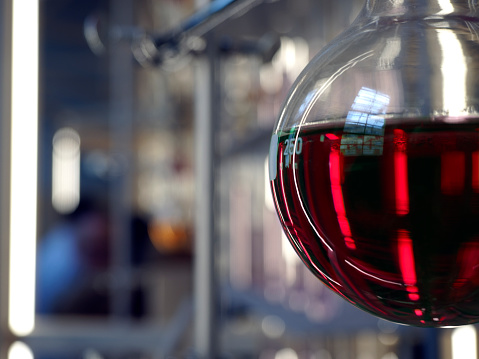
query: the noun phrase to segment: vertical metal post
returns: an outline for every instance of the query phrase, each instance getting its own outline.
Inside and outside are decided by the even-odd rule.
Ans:
[[[0,3],[0,52],[3,56],[0,56],[0,279],[0,358],[5,358],[11,339],[9,339],[8,318],[8,294],[9,247],[10,197],[10,157],[11,153],[10,149],[11,85],[11,55],[12,21],[11,17],[12,11],[12,0],[5,0]]]
[[[439,359],[440,339],[440,329],[436,328],[425,328],[424,345],[424,357],[427,359]]]
[[[116,161],[118,172],[112,174],[112,180],[109,195],[109,204],[111,223],[111,300],[111,313],[115,321],[123,321],[127,319],[130,311],[131,301],[131,273],[130,268],[131,226],[132,180],[131,155],[132,151],[133,115],[133,99],[134,95],[133,88],[133,64],[130,46],[128,42],[111,37],[110,42],[109,64],[110,76],[110,104],[109,115],[111,156]],[[110,13],[111,29],[117,26],[129,26],[133,24],[133,18],[134,8],[132,0],[110,0]]]
[[[195,77],[195,175],[196,180],[195,217],[194,295],[194,350],[197,357],[203,359],[214,359],[216,355],[215,341],[216,303],[215,241],[215,227],[214,222],[215,208],[214,204],[215,198],[214,190],[215,178],[214,170],[215,148],[215,130],[218,101],[218,84],[216,47],[214,41],[214,35],[210,34],[207,38],[207,55],[196,60]],[[197,1],[197,5],[203,5],[201,1]]]

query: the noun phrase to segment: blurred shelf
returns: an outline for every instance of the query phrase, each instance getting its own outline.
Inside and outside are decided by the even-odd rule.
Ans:
[[[166,326],[161,326],[156,323],[138,322],[112,318],[97,319],[93,318],[66,317],[62,318],[46,317],[38,317],[35,331],[27,337],[22,339],[36,353],[48,355],[52,354],[58,355],[62,353],[70,355],[74,353],[80,353],[88,349],[115,354],[134,352],[154,353],[163,357],[173,352],[184,336],[186,330],[189,326],[192,314],[192,304],[188,299],[181,303],[172,320]]]
[[[228,159],[238,155],[259,154],[264,154],[264,157],[266,157],[269,151],[270,140],[273,130],[272,126],[271,128],[261,128],[253,132],[246,138],[238,141],[234,141],[229,143],[220,149],[220,158],[224,159]]]

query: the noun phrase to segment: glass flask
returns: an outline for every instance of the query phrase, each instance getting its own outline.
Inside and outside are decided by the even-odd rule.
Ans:
[[[399,323],[420,326],[453,326],[479,322],[479,102],[479,0],[368,0],[351,27],[322,50],[308,65],[296,81],[285,102],[271,140],[269,173],[275,205],[284,230],[297,253],[313,273],[331,289],[356,306],[377,316]]]

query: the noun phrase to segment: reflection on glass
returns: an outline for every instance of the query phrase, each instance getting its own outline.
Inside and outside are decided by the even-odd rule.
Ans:
[[[408,176],[407,153],[406,149],[407,139],[405,131],[398,129],[394,130],[394,181],[395,205],[396,213],[399,215],[405,215],[409,213],[409,191]]]
[[[437,36],[442,53],[441,69],[443,82],[442,87],[442,93],[443,109],[445,113],[451,117],[461,115],[465,111],[467,106],[466,102],[467,96],[466,88],[467,70],[466,60],[463,52],[461,43],[458,38],[457,35],[448,30],[439,30],[437,32]],[[456,119],[450,119],[454,121]]]
[[[437,0],[439,5],[442,10],[437,13],[436,15],[446,14],[451,12],[454,11],[454,8],[451,2],[451,0]]]
[[[419,296],[417,293],[418,290],[416,286],[417,282],[416,269],[414,257],[413,244],[408,231],[404,230],[398,230],[398,259],[401,273],[402,273],[403,282],[406,287],[409,293],[408,297],[412,300],[415,301],[419,300]],[[418,314],[417,309],[414,313]]]
[[[385,70],[389,70],[394,69],[394,63],[395,59],[399,56],[402,48],[402,40],[398,37],[393,37],[388,39],[379,59],[379,63],[378,68]]]
[[[351,249],[356,249],[356,246],[352,237],[351,231],[344,204],[344,199],[341,184],[341,160],[340,153],[336,146],[332,146],[332,148],[329,159],[331,190],[331,192],[333,199],[334,207],[339,225],[347,247]],[[327,134],[326,137],[336,141],[340,139],[337,136],[332,134]]]
[[[344,129],[344,133],[341,139],[341,151],[345,156],[356,155],[382,155],[384,129],[385,121],[383,116],[386,112],[387,107],[389,103],[389,96],[368,88],[363,87],[359,92],[346,118]]]

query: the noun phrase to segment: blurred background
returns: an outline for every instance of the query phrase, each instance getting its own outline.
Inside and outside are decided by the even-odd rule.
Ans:
[[[36,6],[26,2],[15,8],[15,1],[2,1],[1,116],[1,235],[0,292],[1,356],[6,358],[71,359],[201,358],[318,359],[477,358],[475,327],[436,330],[404,327],[371,316],[352,307],[321,284],[299,260],[282,233],[271,199],[266,165],[270,138],[281,104],[296,76],[317,52],[350,24],[363,5],[363,0],[276,0],[237,10],[201,38],[191,37],[186,50],[166,46],[161,54],[153,51],[147,34],[165,34],[190,17],[202,3],[191,0],[39,0],[37,26],[29,19]],[[17,26],[26,29],[23,39],[15,39]],[[15,73],[27,77],[17,86]]]

